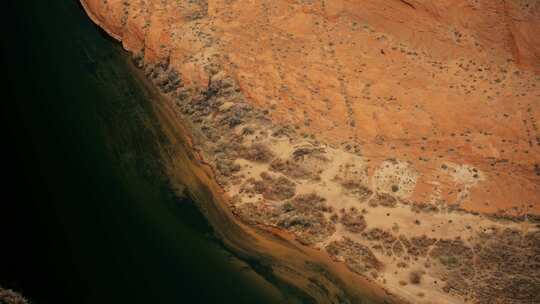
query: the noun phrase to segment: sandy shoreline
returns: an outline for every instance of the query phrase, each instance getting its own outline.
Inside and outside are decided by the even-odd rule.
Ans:
[[[344,288],[352,299],[362,299],[363,303],[401,303],[403,302],[384,289],[351,272],[343,263],[336,262],[323,252],[298,243],[292,234],[283,231],[270,226],[258,225],[249,227],[238,219],[230,210],[227,204],[228,198],[224,189],[215,182],[215,170],[212,165],[204,160],[199,150],[193,147],[193,140],[188,129],[179,118],[173,107],[171,107],[172,101],[167,97],[155,92],[154,106],[164,127],[168,132],[169,139],[184,147],[193,154],[194,158],[188,165],[190,170],[183,169],[178,171],[184,172],[189,171],[196,177],[196,181],[186,179],[186,175],[179,175],[175,174],[174,156],[164,154],[164,159],[169,159],[169,174],[173,183],[177,182],[188,187],[201,205],[203,211],[225,245],[244,258],[255,259],[266,258],[273,253],[280,253],[273,258],[274,267],[280,264],[280,257],[290,261],[294,260],[297,266],[301,266],[306,262],[323,265],[329,273],[337,274],[337,279],[345,286],[333,286],[337,288]],[[156,90],[138,69],[130,65],[137,76],[152,92]],[[288,277],[283,273],[281,279],[289,284],[301,286],[303,282],[298,282],[299,277]],[[199,182],[203,184],[211,195],[207,198],[205,194],[198,193],[200,188]],[[317,272],[301,268],[296,270],[300,273],[304,272],[316,276]],[[318,298],[316,303],[330,303],[331,299]],[[184,165],[186,159],[179,160]]]

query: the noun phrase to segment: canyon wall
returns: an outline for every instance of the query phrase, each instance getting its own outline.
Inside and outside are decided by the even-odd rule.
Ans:
[[[191,127],[195,145],[217,172],[215,177],[230,199],[230,208],[244,222],[288,231],[301,243],[322,250],[357,273],[375,282],[412,303],[465,303],[531,303],[540,301],[540,251],[540,126],[540,1],[469,0],[449,1],[392,0],[382,1],[249,0],[182,1],[164,0],[81,0],[90,17],[133,54],[135,63],[178,108],[178,117]]]

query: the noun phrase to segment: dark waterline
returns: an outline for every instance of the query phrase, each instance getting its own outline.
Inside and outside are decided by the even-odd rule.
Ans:
[[[21,291],[37,303],[271,303],[276,301],[267,290],[251,282],[248,269],[219,245],[203,216],[189,199],[178,199],[172,192],[162,171],[156,146],[160,136],[147,99],[126,66],[122,51],[90,22],[74,0],[52,0],[48,1],[9,1],[4,7],[2,50],[4,97],[2,104],[4,142],[3,173],[9,179],[2,183],[1,236],[0,251],[7,256],[0,260],[0,285]]]

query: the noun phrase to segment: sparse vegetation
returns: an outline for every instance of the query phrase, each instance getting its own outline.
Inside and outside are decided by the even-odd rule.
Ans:
[[[296,184],[283,176],[275,177],[265,172],[260,175],[262,180],[256,180],[252,181],[253,189],[257,194],[262,194],[265,199],[271,200],[275,200],[279,201],[291,198],[295,195],[296,190]]]
[[[267,163],[271,161],[273,159],[274,155],[267,146],[266,146],[262,144],[254,144],[249,147],[245,148],[244,148],[240,155],[244,158],[248,160],[256,162]]]
[[[363,231],[367,226],[366,222],[363,216],[357,212],[355,208],[349,212],[342,214],[340,218],[340,222],[346,229],[347,230],[353,233],[359,233]]]
[[[422,273],[419,271],[413,271],[409,273],[409,282],[412,284],[417,285],[421,283]]]

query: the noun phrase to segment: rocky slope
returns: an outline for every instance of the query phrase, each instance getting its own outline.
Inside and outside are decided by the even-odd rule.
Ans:
[[[411,303],[540,303],[540,90],[540,1],[465,0],[455,1],[391,0],[379,1],[207,0],[81,0],[90,17],[133,54],[135,62],[177,108],[179,118],[189,127],[195,147],[215,170],[215,178],[224,189],[234,213],[246,223],[290,232],[299,242],[319,249],[346,264],[350,271],[362,275]]]

